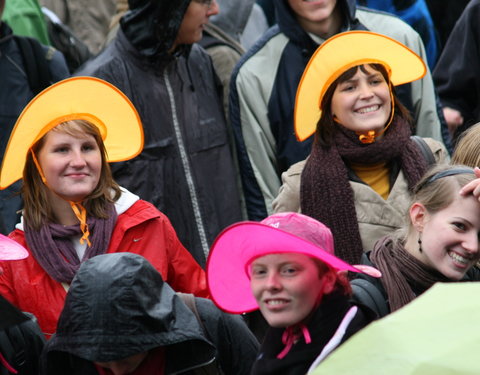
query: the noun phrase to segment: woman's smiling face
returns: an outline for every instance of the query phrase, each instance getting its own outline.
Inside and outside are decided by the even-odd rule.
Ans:
[[[298,323],[305,319],[319,303],[323,295],[331,292],[336,279],[335,274],[331,271],[321,275],[318,265],[309,256],[299,253],[277,253],[263,256],[253,260],[251,267],[251,289],[263,315],[271,327],[287,327]]]
[[[74,202],[81,201],[95,189],[99,182],[102,166],[102,161],[101,152],[94,137],[86,134],[83,136],[74,136],[54,129],[46,134],[43,144],[38,152],[38,161],[46,179],[46,183],[50,190],[62,198]]]
[[[362,65],[357,68],[355,75],[345,81],[338,83],[333,95],[331,105],[331,110],[335,120],[337,122],[347,129],[360,133],[366,133],[372,130],[378,132],[382,130],[386,125],[390,117],[392,106],[390,89],[388,84],[381,72],[376,70],[369,65]]]
[[[480,257],[479,243],[480,233],[480,203],[473,195],[463,196],[458,195],[451,204],[435,213],[429,213],[420,203],[416,203],[410,208],[411,221],[417,223],[420,230],[422,252],[414,251],[413,255],[427,266],[438,271],[448,278],[457,281],[462,279],[467,271],[479,261]],[[421,221],[413,221],[419,218]]]

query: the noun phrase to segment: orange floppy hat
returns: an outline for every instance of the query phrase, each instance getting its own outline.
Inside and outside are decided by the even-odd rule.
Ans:
[[[302,76],[297,89],[294,112],[294,127],[296,136],[299,141],[303,141],[314,133],[321,114],[320,104],[328,88],[342,73],[355,66],[374,63],[384,65],[388,72],[390,80],[393,85],[399,85],[414,81],[423,77],[426,73],[426,65],[417,54],[401,43],[384,35],[366,31],[350,31],[335,35],[320,45],[311,58]]]
[[[97,126],[102,136],[107,151],[108,161],[113,162],[128,160],[136,156],[142,151],[144,142],[143,130],[140,118],[135,108],[129,99],[115,86],[103,80],[93,77],[72,77],[56,83],[45,89],[32,99],[19,116],[10,136],[6,149],[0,171],[0,189],[4,189],[21,178],[29,149],[50,130],[61,123],[72,120],[87,120]]]

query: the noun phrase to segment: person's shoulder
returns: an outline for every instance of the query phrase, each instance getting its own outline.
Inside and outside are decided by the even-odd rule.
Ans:
[[[304,160],[303,160],[291,165],[283,174],[286,177],[291,177],[299,175],[301,175],[305,167],[305,166],[307,159],[306,159]]]
[[[134,217],[141,221],[151,220],[149,219],[157,218],[160,220],[164,220],[168,221],[167,216],[160,211],[151,203],[145,200],[139,199],[134,203],[118,217],[118,220],[126,220],[134,218]]]
[[[281,32],[278,26],[273,26],[262,35],[257,41],[242,57],[238,63],[234,72],[234,75],[239,74],[250,74],[253,72],[264,70],[272,70],[272,65],[279,61],[285,48],[289,41],[289,39],[285,34]]]
[[[128,54],[121,55],[117,48],[116,39],[115,39],[97,55],[89,59],[76,70],[73,75],[78,76],[94,76],[101,77],[102,74],[107,73],[110,75],[116,71],[122,66],[128,62],[130,58]]]
[[[368,30],[388,36],[408,46],[411,46],[413,41],[420,38],[419,34],[407,23],[395,15],[376,10],[360,7],[358,7],[356,14],[358,19]]]

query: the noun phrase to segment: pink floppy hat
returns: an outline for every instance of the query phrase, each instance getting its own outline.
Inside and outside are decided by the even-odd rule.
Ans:
[[[23,259],[28,257],[28,253],[26,249],[19,244],[13,240],[5,236],[0,234],[0,260],[16,260]]]
[[[230,313],[241,313],[253,311],[259,308],[250,288],[249,266],[255,258],[274,253],[300,253],[320,260],[336,270],[343,270],[355,272],[363,271],[347,263],[334,255],[333,237],[329,228],[318,221],[302,214],[289,212],[276,214],[270,216],[260,222],[247,221],[234,224],[224,230],[216,239],[211,248],[207,263],[207,283],[214,302],[221,309]]]

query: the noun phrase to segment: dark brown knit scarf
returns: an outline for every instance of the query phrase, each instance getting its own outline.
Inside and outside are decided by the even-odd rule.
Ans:
[[[312,217],[326,224],[332,231],[334,238],[336,255],[348,262],[354,264],[359,262],[363,250],[354,203],[354,194],[349,182],[348,171],[346,164],[353,162],[358,164],[371,165],[395,160],[400,166],[405,175],[411,190],[427,169],[427,164],[419,149],[410,138],[410,129],[408,123],[397,116],[382,139],[378,140],[371,144],[361,144],[356,133],[338,125],[334,136],[333,145],[329,148],[325,148],[315,142],[302,174],[301,178],[300,199],[302,213]]]
[[[421,262],[405,250],[404,246],[397,240],[394,240],[388,237],[385,237],[376,242],[374,249],[370,255],[370,259],[377,269],[381,270],[382,276],[382,283],[387,293],[391,312],[396,310],[413,300],[416,296],[410,285],[414,285],[423,291],[429,288],[436,282],[446,282],[451,281],[443,275],[435,270],[429,269]]]
[[[51,223],[43,225],[39,231],[31,230],[33,229],[25,227],[25,238],[28,246],[37,261],[42,267],[52,278],[61,283],[63,282],[70,283],[75,275],[82,262],[95,256],[106,252],[108,248],[113,230],[117,219],[117,214],[113,203],[109,209],[109,217],[106,219],[100,219],[92,217],[87,217],[87,223],[91,234],[90,238],[91,246],[86,249],[83,259],[79,259],[76,251],[72,242],[72,237],[79,236],[82,234],[79,225],[74,225],[66,226],[59,224]]]

